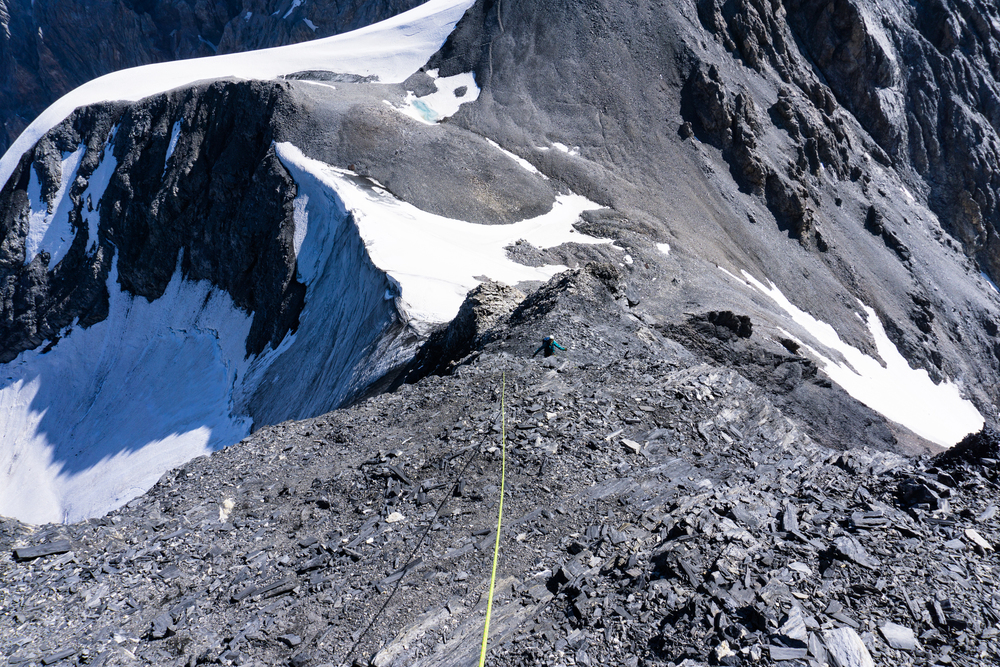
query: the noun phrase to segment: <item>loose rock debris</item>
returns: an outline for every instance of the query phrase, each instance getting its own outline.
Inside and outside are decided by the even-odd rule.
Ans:
[[[978,665],[1000,662],[1000,593],[996,591],[998,525],[995,500],[1000,461],[987,455],[914,459],[862,447],[837,453],[813,441],[737,372],[698,361],[674,343],[649,330],[583,273],[540,313],[512,325],[445,376],[434,376],[318,418],[265,428],[239,444],[166,474],[150,492],[105,517],[74,525],[27,526],[11,520],[0,522],[0,664],[159,665],[476,665],[485,609],[499,490],[500,376],[507,371],[508,485],[488,665]],[[528,361],[538,326],[589,347],[571,349],[559,359]],[[596,316],[580,317],[583,298]]]

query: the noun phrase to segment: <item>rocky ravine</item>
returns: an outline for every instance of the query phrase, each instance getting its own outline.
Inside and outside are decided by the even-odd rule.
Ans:
[[[861,448],[836,453],[810,439],[737,372],[700,361],[638,320],[642,304],[630,309],[618,272],[604,264],[558,276],[524,301],[498,286],[486,285],[470,302],[465,324],[451,338],[462,357],[446,376],[433,376],[320,418],[265,428],[239,444],[167,474],[151,492],[103,518],[72,526],[3,524],[1,632],[7,664],[473,665],[478,659],[499,489],[501,432],[507,432],[507,496],[488,665],[699,665],[703,664],[980,665],[1000,660],[1000,605],[992,585],[998,564],[993,546],[1000,538],[995,502],[998,442],[992,433],[941,460],[909,459]],[[552,358],[531,357],[539,331],[553,331],[571,349]]]

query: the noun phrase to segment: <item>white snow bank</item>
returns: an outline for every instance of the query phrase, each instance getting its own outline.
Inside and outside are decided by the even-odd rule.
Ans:
[[[252,319],[233,305],[229,296],[206,283],[183,281],[177,272],[162,297],[152,302],[124,294],[117,283],[117,263],[109,274],[110,311],[107,319],[86,329],[74,327],[50,350],[27,351],[3,366],[0,381],[0,431],[5,445],[0,449],[0,514],[33,523],[75,521],[101,515],[148,490],[164,472],[202,454],[236,442],[249,433],[250,419],[233,415],[229,391],[252,363],[243,357]]]
[[[410,90],[402,106],[396,108],[406,115],[420,122],[433,125],[457,113],[461,105],[477,100],[481,91],[477,85],[473,72],[462,73],[449,77],[439,78],[437,69],[426,72],[434,81],[437,87],[435,92],[419,98]]]
[[[400,307],[419,329],[422,324],[438,324],[453,319],[468,291],[481,284],[483,276],[509,284],[532,280],[547,280],[567,267],[556,265],[537,267],[524,266],[508,258],[505,248],[522,238],[543,250],[569,242],[596,244],[611,242],[577,233],[572,226],[579,218],[580,212],[601,207],[579,195],[560,195],[550,212],[538,217],[507,225],[480,225],[447,218],[423,211],[398,199],[380,187],[360,184],[354,174],[306,157],[291,143],[276,144],[277,154],[283,162],[311,175],[337,196],[346,210],[352,212],[372,261],[401,285]],[[300,257],[300,271],[304,263]]]
[[[566,145],[559,142],[553,142],[551,146],[558,150],[571,156],[580,156],[580,150],[579,146],[575,146],[571,148]]]
[[[430,0],[423,5],[379,23],[341,35],[272,49],[155,64],[112,73],[91,81],[65,95],[50,106],[17,138],[0,160],[0,184],[6,183],[24,152],[34,145],[43,134],[66,118],[75,108],[99,102],[115,100],[132,101],[200,81],[220,78],[269,79],[304,70],[322,70],[366,76],[377,76],[381,82],[400,83],[425,63],[441,46],[474,0]]]
[[[68,251],[74,238],[73,230],[70,224],[69,215],[73,203],[68,194],[68,188],[75,178],[78,167],[87,147],[81,144],[75,152],[62,154],[60,186],[52,199],[51,211],[43,198],[40,181],[34,168],[31,167],[28,190],[28,196],[31,209],[29,216],[29,226],[25,242],[25,264],[30,263],[40,251],[48,251],[50,255],[49,268],[54,267]]]
[[[773,283],[767,287],[744,270],[743,275],[747,283],[771,299],[822,346],[841,355],[846,362],[835,361],[815,348],[798,341],[819,363],[823,371],[854,398],[891,420],[905,426],[925,439],[947,447],[954,445],[966,435],[982,428],[985,420],[972,403],[962,398],[959,387],[951,382],[934,383],[925,370],[912,368],[889,339],[875,311],[859,301],[866,314],[865,320],[882,361],[871,357],[841,340],[833,327],[794,306]]]
[[[987,274],[981,270],[980,275],[986,282],[996,293],[1000,293],[1000,289]]]
[[[491,145],[503,153],[520,166],[531,173],[542,177],[543,179],[548,180],[548,177],[541,173],[535,166],[525,159],[503,148],[496,142],[486,137],[486,141]]]

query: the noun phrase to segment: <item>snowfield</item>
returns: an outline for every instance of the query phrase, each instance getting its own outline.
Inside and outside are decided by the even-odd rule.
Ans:
[[[834,328],[798,308],[774,285],[766,286],[744,270],[744,282],[771,299],[798,325],[814,338],[818,345],[809,345],[787,331],[781,330],[782,334],[800,344],[819,365],[821,370],[853,397],[887,418],[906,427],[927,440],[946,447],[954,446],[967,434],[979,431],[984,426],[984,419],[972,402],[962,398],[959,386],[947,381],[936,385],[924,369],[913,369],[889,339],[875,311],[859,301],[867,317],[863,318],[875,343],[880,359],[873,358],[841,340]],[[845,361],[833,360],[837,354]],[[836,354],[824,353],[823,348]],[[724,269],[732,278],[740,280]]]
[[[422,332],[454,317],[467,293],[482,282],[474,276],[485,276],[511,285],[524,281],[545,281],[568,267],[556,265],[531,268],[508,259],[505,248],[522,238],[542,250],[571,242],[593,244],[611,242],[579,234],[572,226],[583,211],[601,207],[579,195],[560,195],[549,214],[507,225],[480,225],[447,218],[427,212],[400,200],[376,185],[360,184],[352,173],[306,157],[291,143],[276,144],[277,155],[296,180],[302,198],[335,198],[344,211],[351,210],[371,260],[400,285],[399,305],[407,320]],[[305,217],[296,217],[296,229],[310,225]],[[310,266],[311,254],[300,258],[300,266]],[[308,211],[308,204],[299,205],[295,209]]]
[[[250,420],[233,414],[230,393],[236,379],[245,373],[250,362],[243,358],[251,318],[234,306],[228,295],[203,282],[183,281],[177,273],[162,297],[152,302],[123,293],[118,286],[116,269],[109,274],[110,310],[106,320],[85,329],[73,326],[48,353],[42,348],[26,352],[0,369],[0,432],[4,444],[0,451],[0,513],[34,523],[74,521],[103,514],[149,489],[165,471],[214,449],[236,442],[249,433]]]

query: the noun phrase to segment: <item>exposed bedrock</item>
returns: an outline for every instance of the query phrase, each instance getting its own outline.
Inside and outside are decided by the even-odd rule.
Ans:
[[[161,295],[178,267],[189,280],[207,280],[230,293],[237,306],[255,315],[246,351],[255,355],[296,327],[305,289],[296,281],[291,243],[293,184],[270,150],[274,124],[283,116],[283,93],[280,83],[217,83],[154,98],[134,106],[107,104],[80,110],[44,137],[22,160],[17,172],[4,189],[0,217],[4,242],[1,260],[3,299],[2,358],[5,362],[51,338],[78,318],[82,326],[99,320],[107,302],[105,283],[112,258],[117,257],[120,284],[127,292],[153,300]],[[53,212],[60,205],[68,207],[69,224],[76,234],[58,264],[51,261],[51,248],[25,258],[25,237],[31,212],[40,207]],[[61,173],[62,160],[82,147],[84,154],[74,175]],[[42,201],[28,201],[33,177],[39,182]],[[68,182],[63,202],[54,199],[64,177]],[[95,193],[91,187],[101,180],[107,185]]]
[[[1000,218],[994,201],[997,68],[991,64],[999,47],[989,18],[997,11],[980,3],[942,3],[917,9],[894,2],[729,0],[693,0],[665,7],[652,2],[524,5],[483,0],[475,4],[427,68],[439,68],[442,77],[473,70],[483,90],[477,102],[464,106],[451,122],[492,137],[549,175],[631,221],[644,220],[642,233],[620,228],[616,241],[631,252],[666,241],[679,252],[668,284],[651,280],[669,276],[638,262],[632,282],[680,322],[691,302],[720,312],[740,305],[713,276],[717,266],[773,281],[796,305],[835,327],[855,347],[875,353],[857,311],[859,300],[874,308],[894,344],[935,379],[957,379],[989,413],[996,398],[994,338],[977,323],[977,312],[996,312],[995,296],[977,274],[996,274],[995,230]],[[958,40],[946,49],[929,36],[932,9],[949,18]],[[929,305],[915,318],[909,294],[929,294]],[[773,309],[767,319],[778,325]]]

